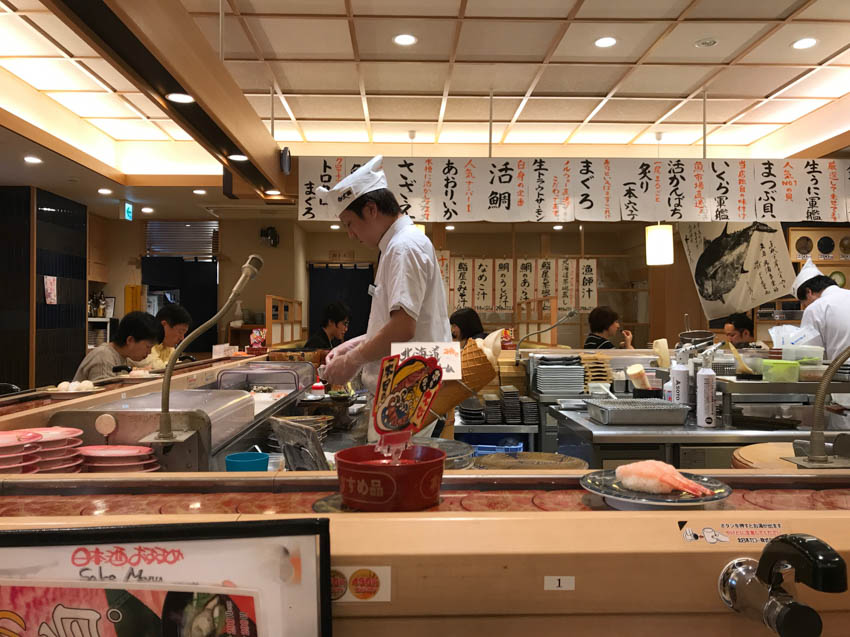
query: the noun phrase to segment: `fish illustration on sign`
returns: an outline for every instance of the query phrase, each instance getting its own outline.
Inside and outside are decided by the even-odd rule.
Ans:
[[[753,234],[757,232],[774,233],[778,231],[764,223],[756,222],[734,233],[728,233],[728,222],[721,234],[711,241],[706,241],[704,249],[697,262],[694,272],[695,282],[702,298],[709,301],[720,301],[725,304],[724,296],[735,288],[742,274],[746,274],[744,264]]]

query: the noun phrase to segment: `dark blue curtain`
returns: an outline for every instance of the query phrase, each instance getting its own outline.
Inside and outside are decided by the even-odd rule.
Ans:
[[[30,270],[31,212],[30,187],[1,187],[0,192],[0,278],[3,282],[3,292],[0,296],[0,344],[3,354],[0,358],[0,382],[12,383],[22,388],[29,387]]]
[[[309,271],[310,300],[309,305],[309,323],[310,335],[319,329],[324,308],[332,302],[343,301],[351,310],[350,323],[346,338],[349,339],[366,333],[371,305],[371,297],[368,293],[368,288],[374,279],[374,266],[371,264],[345,268],[336,266],[321,267],[311,264]]]

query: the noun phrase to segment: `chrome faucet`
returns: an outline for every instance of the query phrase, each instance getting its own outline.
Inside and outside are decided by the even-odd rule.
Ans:
[[[820,637],[823,622],[816,610],[795,600],[795,582],[801,582],[818,591],[839,593],[847,590],[846,564],[839,554],[822,540],[807,534],[789,534],[776,537],[766,545],[759,559],[737,558],[724,567],[718,581],[718,592],[722,601],[730,608],[750,618],[763,623],[780,637]]]

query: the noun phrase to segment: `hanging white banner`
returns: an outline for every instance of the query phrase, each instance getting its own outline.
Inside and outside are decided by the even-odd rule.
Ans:
[[[465,308],[473,306],[474,292],[473,259],[461,258],[452,258],[453,290],[453,305],[455,309]]]
[[[515,298],[517,302],[521,302],[528,301],[536,297],[535,293],[536,273],[535,271],[536,259],[517,259],[517,282]]]
[[[576,259],[559,258],[557,267],[558,267],[557,277],[559,305],[558,306],[559,311],[566,311],[571,309],[575,309],[578,305],[577,282],[577,263]]]
[[[597,274],[597,263],[596,259],[580,259],[578,276],[579,296],[580,309],[585,311],[594,309],[598,305],[597,294],[598,279]]]
[[[621,220],[635,221],[640,220],[651,221],[658,220],[658,212],[661,193],[660,188],[661,160],[637,160],[621,159],[614,161],[614,170],[616,175],[615,192],[619,202]],[[656,181],[656,173],[659,179]]]
[[[504,312],[513,312],[514,306],[514,292],[513,259],[496,259],[494,264],[495,270],[495,302],[494,307],[495,311]]]
[[[474,259],[475,277],[475,281],[474,308],[479,311],[493,311],[493,259]]]
[[[436,250],[436,255],[440,268],[442,281],[443,283],[448,308],[453,308],[451,293],[451,258],[449,250]]]
[[[536,282],[537,298],[544,298],[552,296],[556,296],[557,288],[557,282],[556,259],[552,258],[542,258],[537,260],[536,268],[537,270]],[[544,307],[544,309],[549,309],[548,303]]]

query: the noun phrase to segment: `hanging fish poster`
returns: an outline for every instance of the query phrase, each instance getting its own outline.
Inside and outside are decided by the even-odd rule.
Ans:
[[[788,294],[795,275],[781,226],[778,222],[765,223],[759,222],[747,223],[712,222],[708,223],[680,223],[679,229],[700,300],[708,320],[725,317],[736,312],[743,312]]]

